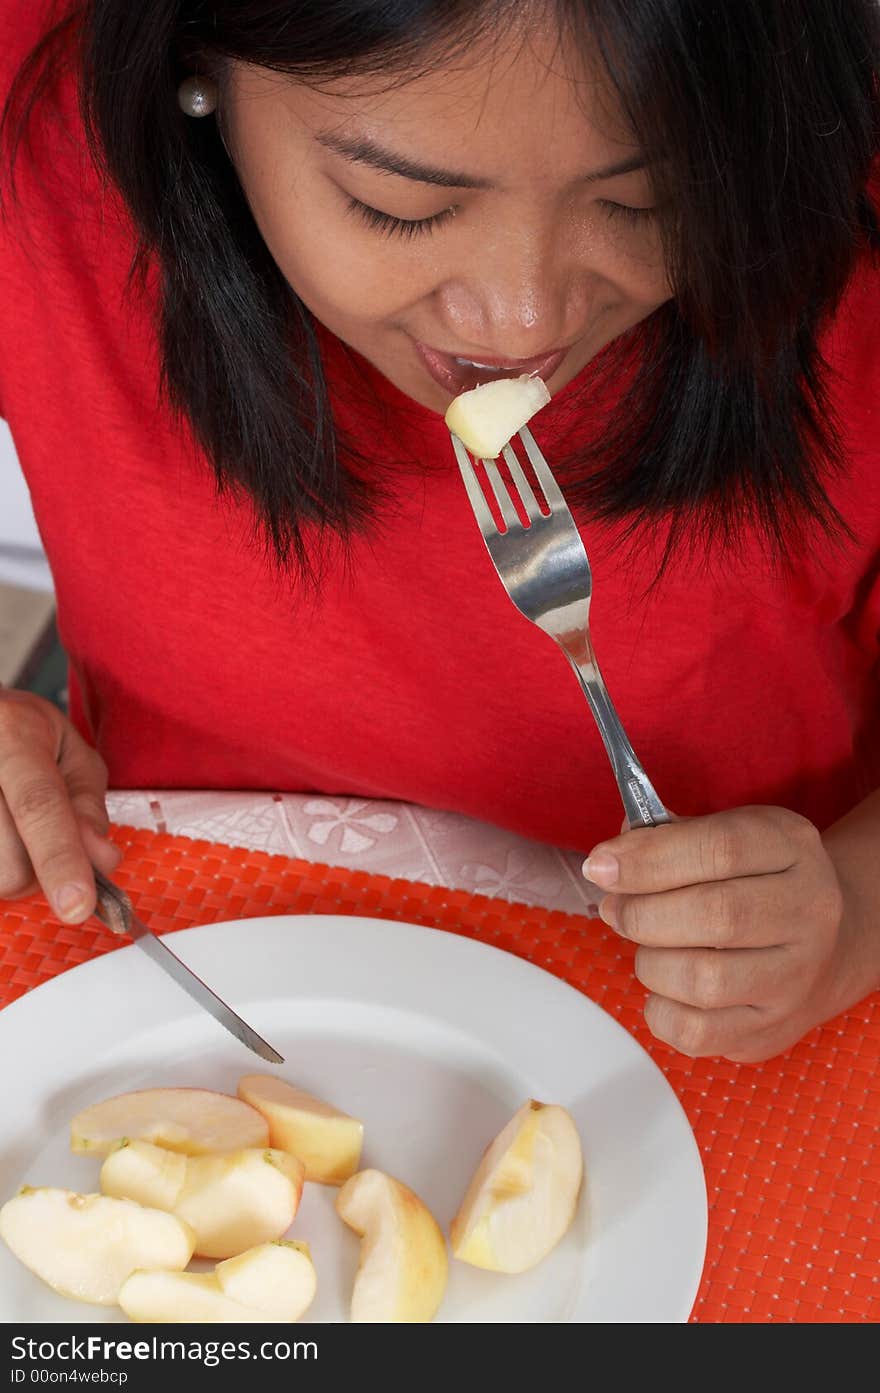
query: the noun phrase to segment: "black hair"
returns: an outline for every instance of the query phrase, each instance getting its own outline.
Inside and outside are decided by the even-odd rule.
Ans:
[[[828,499],[827,480],[844,467],[819,340],[862,254],[880,241],[868,190],[879,131],[880,6],[873,0],[544,0],[564,31],[600,53],[635,137],[656,166],[655,183],[673,299],[600,353],[583,377],[586,392],[626,371],[631,384],[592,440],[572,439],[572,459],[558,462],[572,503],[633,529],[645,521],[670,519],[673,536],[733,538],[746,518],[783,550],[792,529],[808,519],[837,534],[847,529]],[[383,488],[335,428],[315,323],[268,254],[214,122],[188,120],[177,108],[176,89],[187,71],[235,58],[310,80],[350,73],[387,74],[390,83],[509,27],[535,6],[524,0],[85,0],[62,17],[27,63],[6,105],[2,124],[11,156],[62,52],[77,55],[83,113],[94,156],[128,204],[140,238],[137,266],[158,263],[162,278],[159,333],[164,386],[207,454],[221,487],[247,491],[280,563],[306,559],[305,530],[313,524],[347,535],[374,515]]]

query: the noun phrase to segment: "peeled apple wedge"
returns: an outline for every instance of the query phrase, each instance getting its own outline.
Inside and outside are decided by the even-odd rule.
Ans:
[[[172,1213],[183,1190],[190,1158],[145,1141],[130,1141],[126,1139],[106,1157],[101,1167],[99,1184],[102,1193],[113,1197],[131,1199],[141,1204]]]
[[[472,1179],[450,1230],[452,1253],[467,1264],[508,1274],[525,1271],[540,1262],[564,1236],[574,1219],[583,1173],[582,1149],[577,1129],[569,1113],[563,1107],[527,1100],[487,1149]]]
[[[425,1323],[432,1320],[441,1303],[447,1286],[448,1266],[445,1238],[433,1217],[419,1197],[404,1184],[375,1169],[367,1169],[350,1178],[339,1191],[335,1206],[342,1220],[362,1238],[361,1259],[353,1289],[350,1316],[353,1323]]]
[[[147,1089],[126,1093],[90,1106],[76,1115],[71,1124],[71,1147],[74,1152],[105,1156],[124,1139],[142,1139],[186,1155],[214,1154],[252,1147],[266,1147],[269,1141],[268,1127],[264,1119],[240,1099],[214,1091],[188,1088]]]
[[[196,1234],[196,1253],[205,1257],[226,1258],[239,1254],[258,1244],[278,1239],[292,1224],[300,1202],[304,1179],[304,1167],[298,1159],[278,1149],[234,1153],[228,1156],[190,1158],[184,1187],[175,1207],[175,1213],[192,1227]]]
[[[331,1185],[340,1185],[357,1171],[360,1161],[364,1130],[361,1122],[303,1091],[271,1075],[251,1074],[241,1078],[238,1085],[238,1095],[261,1114],[268,1124],[271,1146],[290,1152],[304,1163],[306,1180]]]
[[[275,1242],[259,1246],[217,1265],[213,1273],[203,1274],[176,1272],[135,1272],[124,1284],[119,1295],[119,1305],[134,1322],[205,1323],[234,1322],[295,1322],[304,1314],[314,1298],[317,1285],[315,1270],[307,1243]]]
[[[317,1278],[308,1243],[287,1239],[261,1245],[217,1265],[215,1275],[226,1297],[247,1307],[264,1309],[272,1319],[291,1321],[299,1319],[313,1300],[317,1287]]]
[[[534,376],[524,375],[516,378],[499,378],[462,393],[453,400],[446,413],[445,420],[449,430],[460,438],[467,450],[479,458],[496,458],[511,438],[537,411],[552,399],[543,379]]]
[[[288,1230],[297,1212],[304,1184],[304,1167],[298,1159],[278,1149],[248,1149],[217,1156],[183,1157],[146,1142],[135,1141],[123,1144],[106,1158],[101,1169],[100,1187],[105,1194],[124,1197],[174,1213],[194,1230],[196,1255],[213,1258],[228,1258],[277,1239]]]
[[[64,1189],[26,1187],[0,1209],[0,1237],[24,1264],[59,1294],[81,1301],[105,1305],[116,1304],[123,1283],[138,1269],[184,1269],[193,1255],[195,1236],[190,1227],[174,1216],[129,1201],[95,1194],[80,1194]]]

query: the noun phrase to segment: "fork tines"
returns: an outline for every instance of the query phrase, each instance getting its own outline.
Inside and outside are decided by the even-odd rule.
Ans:
[[[462,441],[453,433],[453,445],[471,505],[484,536],[496,533],[498,529],[472,461]],[[511,476],[511,483],[530,525],[547,516],[510,442],[503,449],[502,454]],[[519,434],[549,510],[566,504],[553,477],[546,460],[528,428],[523,426]],[[506,529],[523,525],[508,487],[494,459],[482,459],[482,464]]]

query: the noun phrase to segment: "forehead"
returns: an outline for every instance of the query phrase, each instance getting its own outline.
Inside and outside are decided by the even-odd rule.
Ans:
[[[601,165],[632,153],[635,142],[619,110],[610,84],[595,51],[562,36],[551,20],[527,30],[476,42],[470,50],[450,56],[441,50],[423,52],[409,65],[384,72],[313,81],[239,65],[234,80],[240,100],[255,100],[269,117],[270,110],[311,135],[327,132],[344,137],[362,137],[428,163],[450,164],[500,185],[527,177],[532,183],[559,183],[580,177],[592,165]]]

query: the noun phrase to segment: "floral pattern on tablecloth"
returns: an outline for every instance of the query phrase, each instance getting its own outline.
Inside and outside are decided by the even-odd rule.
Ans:
[[[395,877],[466,890],[505,900],[583,914],[596,902],[581,872],[581,856],[528,840],[494,826],[458,815],[408,804],[351,797],[304,794],[145,790],[109,792],[107,800],[110,817],[117,824],[150,829]]]

